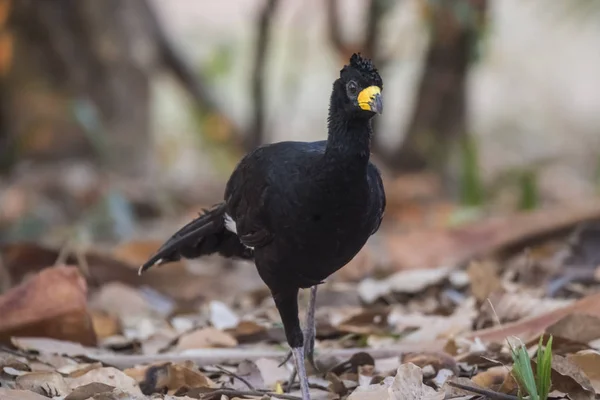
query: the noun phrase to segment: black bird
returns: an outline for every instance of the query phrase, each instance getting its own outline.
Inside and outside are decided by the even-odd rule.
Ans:
[[[236,167],[227,184],[223,201],[180,229],[139,269],[141,273],[154,265],[216,253],[223,256],[254,260],[259,274],[270,290],[282,320],[298,373],[303,399],[310,399],[304,360],[305,354],[312,357],[314,342],[314,311],[317,285],[352,259],[379,228],[385,208],[385,194],[379,171],[370,161],[371,117],[382,112],[382,79],[370,60],[354,54],[333,85],[329,108],[327,141],[299,142],[288,141],[262,146],[247,154]],[[298,314],[298,293],[300,288],[312,288],[305,335],[301,330]]]

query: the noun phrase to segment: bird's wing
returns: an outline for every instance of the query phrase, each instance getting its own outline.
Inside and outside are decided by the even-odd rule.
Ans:
[[[266,199],[268,195],[269,187],[264,170],[264,165],[261,148],[259,148],[242,159],[230,177],[225,192],[225,197],[227,208],[227,213],[235,222],[237,234],[241,242],[248,247],[257,248],[267,245],[273,237],[269,224],[269,219],[265,210]]]
[[[288,190],[293,186],[289,183],[298,177],[299,166],[311,163],[325,151],[325,141],[315,142],[300,142],[286,141],[263,146],[246,155],[240,162],[231,176],[226,188],[225,195],[227,206],[227,212],[235,222],[240,240],[247,246],[256,248],[266,245],[273,239],[278,212],[273,208],[281,208],[282,201],[294,201]]]
[[[373,211],[377,213],[377,221],[373,228],[371,234],[374,234],[379,228],[381,224],[385,210],[386,206],[386,199],[385,192],[381,176],[378,169],[375,165],[370,163],[367,177],[368,177],[369,184],[371,189],[371,195],[372,201],[375,205],[375,210]]]

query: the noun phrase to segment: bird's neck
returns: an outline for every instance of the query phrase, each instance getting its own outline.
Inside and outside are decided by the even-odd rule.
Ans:
[[[344,116],[337,115],[330,111],[328,122],[328,134],[327,145],[325,154],[327,158],[334,160],[339,163],[350,164],[367,167],[370,155],[370,145],[372,133],[372,129],[370,119],[364,118],[348,118]]]

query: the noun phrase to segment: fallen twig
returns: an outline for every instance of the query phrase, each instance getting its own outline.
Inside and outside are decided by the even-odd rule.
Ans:
[[[122,355],[118,354],[112,355],[96,354],[87,356],[96,360],[122,369],[132,367],[139,364],[148,364],[162,362],[181,362],[189,360],[200,366],[209,366],[217,364],[223,364],[240,362],[244,360],[256,360],[262,358],[284,358],[288,352],[281,350],[259,350],[243,348],[234,348],[232,349],[195,349],[182,354],[165,353],[153,355]],[[408,343],[382,349],[353,348],[324,350],[319,353],[323,357],[331,357],[348,358],[359,352],[367,352],[374,358],[386,358],[399,356],[405,353],[420,351],[443,351],[445,340],[419,343]]]
[[[276,393],[274,392],[266,392],[254,390],[252,391],[240,391],[232,389],[218,389],[211,392],[207,392],[206,395],[214,396],[216,395],[218,396],[225,395],[231,398],[233,396],[259,396],[261,397],[265,395],[282,399],[291,400],[302,400],[302,398],[297,396]]]
[[[518,397],[481,388],[478,388],[450,381],[446,382],[450,386],[473,393],[485,396],[493,400],[519,400]]]
[[[234,373],[219,365],[215,365],[215,369],[216,368],[227,375],[232,377],[233,378],[238,380],[245,384],[249,389],[253,391],[256,390],[254,386],[245,379],[238,375]]]

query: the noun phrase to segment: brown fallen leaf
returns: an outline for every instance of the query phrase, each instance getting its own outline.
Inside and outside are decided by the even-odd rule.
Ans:
[[[489,302],[483,303],[481,309],[482,315],[487,317],[490,320],[496,321],[498,319],[503,323],[516,321],[525,318],[543,314],[559,309],[574,303],[574,300],[568,299],[540,298],[529,293],[525,292],[495,292],[490,295]]]
[[[368,353],[363,351],[355,351],[345,359],[337,364],[330,367],[328,371],[340,376],[344,375],[346,373],[357,374],[360,367],[367,365],[374,366],[375,362],[374,358]],[[393,369],[394,373],[397,369],[397,364]],[[398,357],[395,359],[399,361]]]
[[[561,356],[553,354],[552,361],[552,373],[551,375],[552,389],[568,394],[572,400],[590,400],[595,398],[595,391],[589,379],[583,371],[576,364]],[[535,360],[532,363],[535,369]]]
[[[76,267],[61,266],[46,269],[27,281],[12,289],[0,297],[0,341],[8,342],[12,336],[38,336],[75,341],[87,345],[96,345],[96,338],[91,319],[87,311],[86,293],[87,289],[85,281]]]
[[[102,393],[111,393],[115,389],[114,386],[107,385],[103,383],[96,382],[81,386],[73,390],[70,394],[66,396],[64,400],[86,400],[92,397]]]
[[[550,335],[558,336],[562,338],[582,343],[587,343],[599,338],[600,338],[600,317],[592,315],[575,313],[566,316],[546,328],[546,333]]]
[[[16,377],[16,389],[28,390],[43,395],[49,395],[52,397],[63,396],[69,393],[69,388],[63,377],[58,372],[32,372]]]
[[[54,370],[52,366],[48,364],[46,364],[38,359],[39,360],[31,360],[29,363],[29,368],[30,366],[32,372],[54,372]]]
[[[260,325],[253,321],[246,320],[242,320],[235,328],[225,330],[225,332],[232,335],[240,344],[243,343],[254,342],[266,337],[267,330],[265,326]]]
[[[515,378],[515,376],[512,372],[511,368],[511,372],[507,374],[507,375],[504,381],[498,390],[498,392],[507,394],[516,395],[518,394],[519,390],[520,390],[519,385]]]
[[[410,353],[405,355],[402,359],[402,364],[411,363],[421,368],[428,366],[432,366],[435,372],[436,373],[443,369],[447,369],[451,371],[456,375],[458,375],[459,370],[456,362],[454,358],[448,354],[441,352],[424,352],[422,353]]]
[[[28,390],[15,390],[3,388],[0,388],[0,399],[5,400],[48,400],[48,397],[44,396]]]
[[[580,368],[590,380],[590,382],[596,393],[600,393],[600,352],[593,350],[585,350],[567,356],[568,360]]]
[[[480,372],[473,377],[471,379],[473,383],[480,387],[496,391],[502,386],[506,379],[509,373],[509,369],[504,366],[496,366],[488,369],[488,370]]]
[[[146,368],[138,368],[125,371],[127,375],[131,376],[138,381],[142,393],[147,394],[166,392],[170,394],[174,394],[182,389],[209,388],[215,387],[215,384],[205,375],[191,362],[185,362],[183,363],[167,363],[150,366]],[[140,374],[143,379],[140,380]]]
[[[192,362],[187,363],[169,364],[167,370],[168,381],[167,381],[165,386],[171,395],[182,388],[187,388],[191,389],[198,388],[212,388],[216,386],[206,375],[199,371],[197,367]]]
[[[328,388],[330,392],[334,393],[341,397],[344,396],[348,393],[348,389],[342,380],[336,375],[328,371],[325,377],[330,383]]]
[[[135,380],[138,384],[144,381],[147,372],[149,368],[156,367],[161,367],[169,362],[160,362],[140,365],[140,364],[127,368],[123,369],[124,373]]]
[[[436,268],[443,266],[459,265],[478,257],[488,256],[501,251],[554,233],[558,233],[581,222],[600,218],[600,205],[596,200],[588,202],[571,204],[530,212],[519,213],[511,216],[496,217],[451,229],[427,229],[410,232],[391,232],[384,237],[387,252],[394,269],[399,270],[405,269]]]
[[[28,363],[32,371],[55,371],[59,372],[63,369],[73,368],[79,364],[78,362],[68,356],[64,356],[57,354],[44,353],[36,354],[36,360],[30,360]]]
[[[580,351],[585,350],[591,349],[591,347],[585,343],[574,341],[570,339],[566,339],[560,336],[552,335],[553,340],[552,343],[552,353],[564,356],[570,354],[576,353]],[[543,343],[547,343],[551,335],[548,333],[546,333],[535,340],[531,340],[525,343],[526,348],[530,349],[537,348],[541,337]]]
[[[97,362],[95,363],[91,363],[87,364],[83,363],[79,363],[75,365],[66,366],[62,368],[58,368],[56,371],[71,378],[76,378],[81,376],[94,369],[101,368],[103,367],[102,363]]]
[[[141,395],[142,393],[136,381],[125,373],[113,367],[105,367],[103,368],[93,369],[85,374],[76,378],[68,378],[67,382],[72,390],[91,383],[101,383],[115,387],[116,387],[134,395]]]
[[[357,313],[341,321],[336,327],[340,332],[362,334],[384,334],[389,331],[388,316],[390,310],[387,308],[380,308],[362,309]]]
[[[111,392],[107,392],[99,393],[94,396],[89,400],[147,400],[148,398],[147,396],[135,394],[125,390],[118,388],[114,388]]]
[[[180,351],[199,348],[224,348],[237,346],[237,342],[235,338],[229,334],[225,332],[212,327],[201,328],[181,336],[175,348],[176,351]]]
[[[569,305],[544,314],[500,326],[473,332],[464,336],[468,339],[478,338],[485,343],[494,342],[499,343],[504,342],[505,338],[512,336],[520,337],[525,343],[538,337],[550,326],[570,314],[582,314],[600,317],[600,294],[594,294],[583,298]]]

